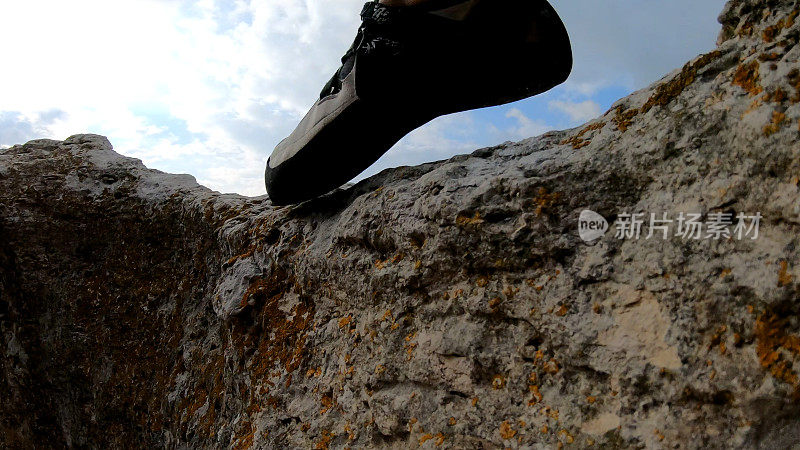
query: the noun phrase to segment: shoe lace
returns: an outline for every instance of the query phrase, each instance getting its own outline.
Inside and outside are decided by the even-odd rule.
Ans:
[[[358,30],[354,41],[341,59],[341,65],[320,92],[320,99],[338,93],[342,87],[342,82],[346,76],[353,68],[355,54],[360,50],[365,54],[375,53],[379,49],[390,49],[389,54],[396,54],[401,45],[397,40],[381,36],[385,32],[395,29],[393,13],[388,9],[379,4],[377,0],[366,2],[361,13],[362,23]]]

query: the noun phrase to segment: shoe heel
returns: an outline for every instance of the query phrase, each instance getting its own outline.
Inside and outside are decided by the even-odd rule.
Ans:
[[[569,37],[565,26],[552,6],[546,0],[475,0],[463,20],[471,35],[470,43],[461,46],[469,48],[464,55],[461,70],[465,83],[454,83],[455,90],[446,101],[454,103],[459,111],[503,104],[523,99],[538,94],[566,81],[572,69],[572,52]]]

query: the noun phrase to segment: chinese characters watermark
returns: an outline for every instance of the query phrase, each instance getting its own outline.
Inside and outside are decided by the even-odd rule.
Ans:
[[[754,240],[758,238],[760,221],[762,217],[759,211],[754,214],[739,213],[735,215],[731,213],[715,212],[708,213],[704,221],[701,213],[678,213],[677,217],[671,217],[665,212],[658,215],[654,213],[630,213],[624,212],[618,215],[615,223],[615,237],[619,239],[649,239],[653,238],[666,240],[673,236],[688,240],[711,239],[717,240],[734,238],[741,240],[748,238]],[[604,235],[609,223],[600,215],[590,210],[584,210],[581,214],[579,220],[579,235],[585,242],[590,242]],[[646,226],[646,234],[641,230]]]

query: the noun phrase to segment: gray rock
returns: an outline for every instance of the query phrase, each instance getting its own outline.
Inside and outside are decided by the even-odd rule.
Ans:
[[[725,6],[719,47],[617,104],[587,125],[416,167],[395,168],[306,204],[275,209],[266,197],[224,196],[198,185],[192,176],[160,173],[115,153],[105,137],[79,134],[64,141],[40,140],[0,150],[0,366],[0,441],[4,447],[333,448],[551,448],[558,446],[621,448],[787,448],[800,440],[800,340],[797,230],[800,225],[800,82],[797,1],[736,0]],[[762,215],[757,236],[705,237],[718,213]],[[675,235],[677,224],[648,238],[650,213],[676,220],[680,213],[698,213],[704,229],[701,240]],[[578,234],[578,216],[586,209],[602,215],[611,226],[603,236],[585,243]],[[640,238],[616,237],[627,213],[645,213]]]

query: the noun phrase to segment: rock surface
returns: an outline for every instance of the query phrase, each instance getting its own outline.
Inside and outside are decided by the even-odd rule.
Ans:
[[[733,0],[724,8],[719,48],[614,105],[610,112],[582,127],[478,151],[441,162],[389,170],[356,185],[297,207],[273,208],[268,199],[219,194],[198,185],[192,177],[160,173],[113,152],[109,142],[101,136],[77,135],[63,141],[38,140],[0,151],[0,372],[0,446],[11,448],[53,447],[284,448],[540,448],[597,446],[604,448],[784,448],[800,441],[800,302],[798,230],[800,223],[800,58],[798,1]],[[676,219],[680,213],[701,213],[702,238],[660,233],[648,239],[650,213]],[[761,215],[758,235],[706,237],[716,213]],[[578,217],[585,208],[601,214],[612,224],[602,237],[586,244],[578,235]],[[640,239],[615,236],[627,213],[646,213]]]

